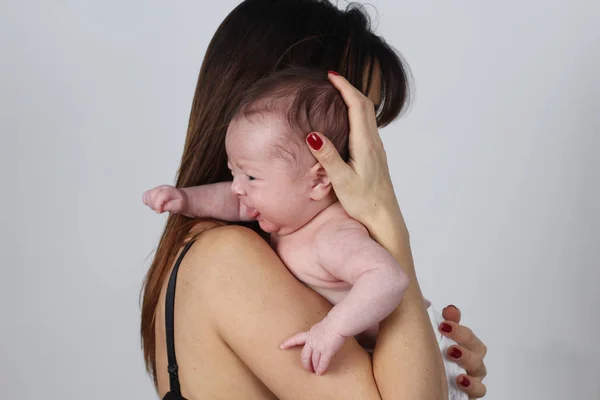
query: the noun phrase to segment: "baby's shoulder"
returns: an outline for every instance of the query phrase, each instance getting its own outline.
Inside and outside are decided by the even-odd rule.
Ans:
[[[318,240],[334,240],[345,237],[348,235],[368,235],[367,229],[358,221],[349,216],[346,212],[341,213],[336,213],[322,223],[316,231],[314,236]]]

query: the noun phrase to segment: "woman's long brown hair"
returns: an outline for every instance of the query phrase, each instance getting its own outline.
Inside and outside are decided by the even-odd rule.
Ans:
[[[366,94],[370,87],[374,64],[370,60],[378,60],[382,79],[381,103],[377,118],[379,126],[385,126],[397,117],[405,106],[409,92],[408,70],[397,53],[381,38],[372,33],[368,16],[360,6],[351,4],[346,10],[341,10],[326,0],[246,0],[236,7],[219,26],[209,45],[201,67],[192,105],[186,139],[176,182],[176,187],[188,187],[230,180],[224,143],[226,129],[243,94],[253,83],[275,71],[294,65],[338,71],[358,88],[365,88]],[[167,277],[175,255],[197,221],[182,215],[171,214],[168,219],[152,263],[146,275],[142,290],[141,337],[146,366],[156,385],[155,335],[156,313],[160,292]],[[259,232],[256,223],[249,226]],[[364,70],[369,71],[364,82]]]

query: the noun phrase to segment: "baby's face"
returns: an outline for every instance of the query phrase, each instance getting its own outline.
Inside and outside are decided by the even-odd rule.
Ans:
[[[240,202],[249,209],[249,216],[256,219],[264,231],[284,235],[291,233],[303,226],[312,218],[311,209],[311,181],[305,173],[298,174],[297,166],[281,158],[271,156],[276,145],[281,145],[281,138],[286,138],[285,125],[273,116],[265,115],[255,116],[250,119],[240,118],[232,121],[228,129],[226,139],[226,149],[228,157],[228,166],[232,172],[233,178],[232,190],[239,198]],[[298,164],[309,156],[316,163],[307,149],[298,150],[291,142],[288,150],[294,151]]]

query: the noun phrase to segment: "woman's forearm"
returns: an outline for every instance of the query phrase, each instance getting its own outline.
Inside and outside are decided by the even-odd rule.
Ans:
[[[375,379],[383,399],[395,398],[402,392],[402,398],[419,399],[447,399],[447,383],[442,359],[429,317],[424,306],[424,300],[416,277],[408,232],[400,210],[392,214],[382,215],[368,226],[371,236],[393,255],[409,277],[410,282],[400,305],[381,324],[373,359]]]

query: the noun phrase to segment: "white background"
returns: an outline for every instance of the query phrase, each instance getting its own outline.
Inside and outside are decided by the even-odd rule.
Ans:
[[[429,2],[377,0],[378,31],[405,56],[414,74],[417,93],[411,113],[383,131],[394,181],[412,236],[416,264],[424,292],[438,305],[453,303],[462,308],[465,322],[488,344],[488,399],[600,399],[599,284],[600,83],[600,4],[597,0],[545,1],[451,1]],[[140,348],[138,299],[142,278],[165,222],[141,204],[142,190],[173,181],[182,150],[190,106],[201,61],[212,34],[237,1],[38,1],[0,2],[0,177],[2,182],[0,223],[1,269],[0,398],[59,399],[154,398],[155,394],[143,366]]]

